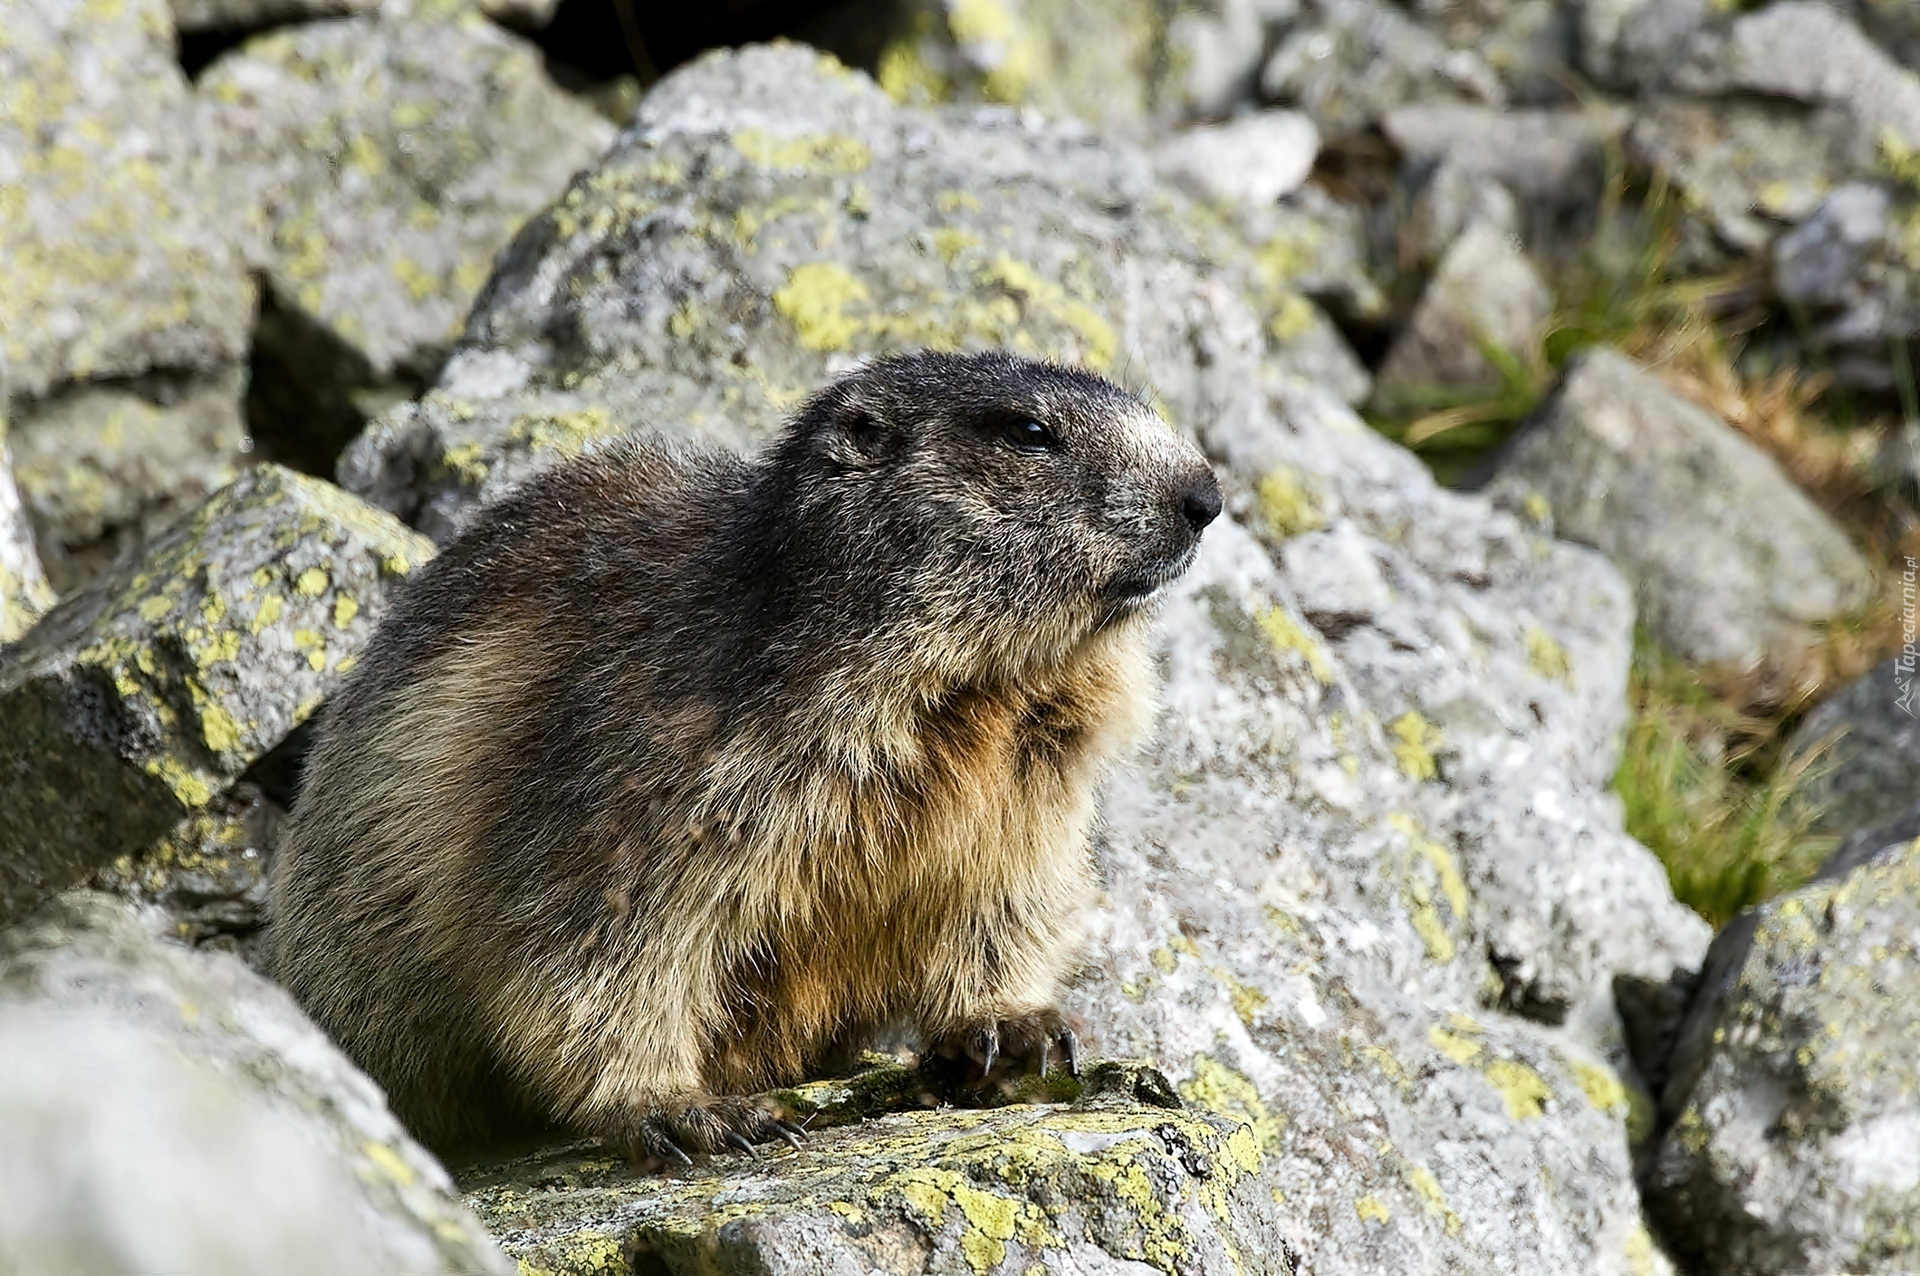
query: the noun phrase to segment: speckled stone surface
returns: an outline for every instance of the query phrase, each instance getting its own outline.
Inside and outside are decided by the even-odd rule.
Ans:
[[[0,659],[0,716],[9,726],[0,744],[0,806],[10,813],[0,830],[0,916],[12,916],[91,869],[148,844],[210,801],[318,706],[363,645],[395,584],[433,552],[429,542],[328,484],[264,465],[243,476],[150,546],[145,556],[65,601]]]
[[[1901,843],[1837,880],[1822,881],[1761,908],[1693,1089],[1685,1098],[1653,1168],[1651,1205],[1705,1273],[1908,1273],[1920,1266],[1920,1007],[1910,990],[1920,959],[1920,843]]]

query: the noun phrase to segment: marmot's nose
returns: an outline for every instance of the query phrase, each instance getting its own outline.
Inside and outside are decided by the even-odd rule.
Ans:
[[[1188,483],[1181,495],[1180,511],[1193,535],[1198,536],[1222,511],[1222,499],[1218,482],[1211,470],[1207,470]]]

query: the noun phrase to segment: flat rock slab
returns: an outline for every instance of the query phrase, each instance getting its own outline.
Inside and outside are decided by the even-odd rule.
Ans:
[[[1920,1099],[1920,999],[1913,995],[1914,972],[1920,960],[1920,844],[1901,842],[1839,880],[1825,880],[1761,908],[1751,922],[1752,938],[1712,1032],[1699,1076],[1666,1137],[1652,1171],[1650,1205],[1706,1273],[1912,1272],[1920,1262]]]
[[[1142,1276],[1149,1272],[1286,1271],[1291,1248],[1276,1216],[1276,1201],[1259,1174],[1264,1154],[1250,1127],[1241,1122],[1189,1109],[1158,1079],[1146,1104],[1124,1087],[1090,1092],[1073,1104],[1020,1104],[988,1110],[901,1111],[814,1133],[799,1152],[763,1153],[757,1161],[718,1156],[691,1170],[640,1176],[593,1145],[574,1145],[469,1169],[460,1176],[466,1200],[528,1276],[633,1276],[654,1272],[756,1271],[769,1274],[1051,1272],[1090,1276]],[[1120,1079],[1127,1071],[1110,1065],[1091,1081]]]
[[[155,936],[157,918],[100,895],[74,891],[0,933],[0,1118],[9,1134],[0,1143],[0,1265],[19,1272],[190,1272],[197,1276],[248,1276],[267,1271],[303,1276],[350,1272],[504,1276],[513,1270],[458,1199],[443,1168],[403,1132],[376,1088],[306,1019],[287,995],[228,955],[196,953]]]
[[[0,717],[9,727],[0,745],[0,805],[10,816],[0,828],[0,918],[10,917],[111,859],[144,847],[209,802],[310,714],[347,671],[400,579],[433,553],[430,543],[327,483],[263,465],[219,493],[150,547],[143,557],[64,602],[0,659]]]
[[[0,332],[5,332],[13,395],[35,398],[70,380],[137,375],[152,369],[219,370],[245,359],[255,293],[236,248],[238,191],[216,167],[196,105],[175,61],[172,22],[164,0],[96,4],[62,1],[8,5],[0,54],[0,244],[6,245],[6,284],[0,291]]]
[[[1768,659],[1788,659],[1812,640],[1809,627],[1869,604],[1876,592],[1871,569],[1839,528],[1764,453],[1710,413],[1680,397],[1619,352],[1599,347],[1579,355],[1537,420],[1516,439],[1490,487],[1496,498],[1518,507],[1543,500],[1557,533],[1605,552],[1633,581],[1643,620],[1666,647],[1695,664],[1751,666]]]

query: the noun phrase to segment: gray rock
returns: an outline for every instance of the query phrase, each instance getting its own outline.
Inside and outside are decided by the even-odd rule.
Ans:
[[[1365,328],[1380,325],[1388,311],[1388,292],[1394,281],[1394,262],[1382,262],[1371,245],[1366,208],[1336,198],[1312,183],[1272,206],[1239,206],[1233,220],[1240,236],[1253,250],[1257,282],[1278,295],[1304,295],[1346,323]],[[1355,394],[1341,388],[1341,396],[1351,403],[1363,400],[1369,387],[1363,384]]]
[[[1391,110],[1411,103],[1457,101],[1503,106],[1507,96],[1497,74],[1474,47],[1456,48],[1396,7],[1372,0],[1320,0],[1314,20],[1297,23],[1288,30],[1261,70],[1260,89],[1267,100],[1300,107],[1311,115],[1327,139],[1348,138],[1378,125]]]
[[[1514,505],[1544,499],[1558,533],[1606,552],[1633,582],[1643,621],[1664,645],[1690,662],[1748,667],[1769,659],[1788,659],[1812,640],[1808,627],[1868,604],[1875,588],[1870,568],[1840,530],[1764,454],[1711,414],[1682,399],[1624,356],[1603,347],[1578,355],[1534,425],[1518,437],[1491,484],[1494,495]]]
[[[0,935],[0,1113],[9,1135],[0,1148],[0,1265],[21,1272],[186,1272],[214,1276],[264,1272],[504,1273],[514,1270],[454,1195],[445,1171],[399,1128],[374,1085],[339,1054],[280,991],[228,956],[195,954],[154,937],[142,916],[111,900],[80,894],[54,903]]]
[[[1880,50],[1842,11],[1816,0],[1781,0],[1694,36],[1684,62],[1672,75],[1674,86],[1693,94],[1764,94],[1843,111],[1852,121],[1850,145],[1855,162],[1869,164],[1890,141],[1909,150],[1920,146],[1920,79]]]
[[[1296,20],[1301,10],[1300,0],[1206,0],[1202,3],[1179,6],[1167,23],[1168,61],[1173,69],[1162,89],[1162,96],[1178,115],[1218,120],[1232,115],[1236,108],[1255,99],[1257,83],[1267,45],[1267,32]]]
[[[1586,0],[1579,8],[1579,45],[1581,69],[1603,86],[1623,90],[1647,89],[1662,87],[1695,35],[1723,13],[1726,7],[1713,0]]]
[[[1617,759],[1632,618],[1627,587],[1596,553],[1550,542],[1480,498],[1442,491],[1417,459],[1373,433],[1328,386],[1284,371],[1261,267],[1213,218],[1160,191],[1140,155],[1005,113],[902,111],[868,85],[790,46],[711,55],[661,82],[612,156],[515,243],[435,393],[378,421],[347,455],[342,478],[443,536],[488,491],[600,435],[641,423],[668,435],[741,447],[763,440],[786,406],[851,358],[923,344],[1005,345],[1094,363],[1150,386],[1169,418],[1198,433],[1224,475],[1233,518],[1216,525],[1164,614],[1165,713],[1155,741],[1107,786],[1100,839],[1106,894],[1089,920],[1095,947],[1069,1001],[1095,1054],[1153,1059],[1193,1108],[1248,1123],[1278,1233],[1310,1271],[1666,1270],[1637,1220],[1611,980],[1698,965],[1707,929],[1672,900],[1660,865],[1622,833],[1606,784]],[[718,1216],[712,1256],[787,1271],[802,1253],[824,1270],[922,1270],[917,1244],[968,1244],[960,1223],[906,1215],[895,1196],[801,1199],[784,1161],[689,1186],[690,1199],[743,1206],[739,1228]],[[683,1201],[641,1201],[567,1153],[553,1173],[593,1185],[574,1196],[538,1192],[515,1252],[636,1270],[628,1242],[673,1233]],[[1041,1232],[986,1235],[1053,1271],[1130,1270],[1116,1260],[1210,1271],[1183,1249],[1136,1257],[1130,1233],[1088,1233],[1069,1215],[1049,1245]],[[928,1163],[937,1130],[1006,1130],[1001,1146],[1052,1146],[1044,1115],[896,1121],[905,1162]],[[966,1183],[997,1218],[1027,1219],[1072,1162],[1049,1162],[1030,1196],[989,1156]],[[1240,1235],[1244,1217],[1229,1209],[1207,1235]],[[1118,1127],[1127,1156],[1158,1156]]]
[[[1518,201],[1504,185],[1459,163],[1445,159],[1418,181],[1409,207],[1399,229],[1404,241],[1424,264],[1436,265],[1468,229],[1478,227],[1483,234],[1491,232],[1510,242],[1522,240],[1523,214]],[[1402,170],[1403,185],[1418,172]]]
[[[265,973],[262,933],[265,925],[270,865],[287,812],[255,784],[243,780],[188,817],[149,847],[121,857],[90,877],[88,886],[158,910],[165,917],[168,935],[190,945],[232,952]]]
[[[1920,799],[1920,683],[1915,682],[1916,648],[1910,637],[1908,649],[1850,685],[1809,714],[1788,742],[1789,757],[1806,757],[1823,748],[1794,800],[1814,818],[1814,828],[1841,836],[1882,823]]]
[[[1920,13],[1902,0],[1853,0],[1851,7],[1864,32],[1879,46],[1908,68],[1920,70]]]
[[[1139,1276],[1161,1270],[1288,1270],[1289,1236],[1276,1218],[1282,1210],[1260,1174],[1264,1154],[1249,1126],[1234,1118],[1187,1109],[1152,1069],[1106,1065],[1094,1070],[1082,1097],[1070,1106],[1021,1104],[984,1112],[922,1111],[912,1088],[853,1128],[842,1126],[831,1104],[815,1111],[810,1139],[799,1153],[739,1166],[722,1157],[679,1177],[666,1193],[593,1147],[562,1148],[473,1167],[461,1175],[468,1201],[526,1271],[573,1271],[592,1261],[611,1274],[653,1270],[749,1270],[772,1273],[947,1273],[1041,1271],[1074,1276]],[[802,1103],[837,1086],[815,1084],[790,1093]]]
[[[1920,1243],[1911,1227],[1920,1205],[1920,1081],[1912,1042],[1920,1032],[1920,1002],[1913,985],[1920,944],[1920,845],[1900,842],[1863,866],[1770,903],[1751,915],[1751,944],[1732,967],[1723,1009],[1714,1022],[1699,1073],[1660,1149],[1649,1179],[1649,1206],[1706,1273],[1906,1272],[1920,1262]]]
[[[1378,371],[1373,402],[1377,410],[1395,414],[1437,404],[1446,399],[1499,392],[1506,380],[1491,352],[1501,352],[1518,365],[1536,356],[1553,300],[1541,276],[1510,236],[1493,226],[1481,223],[1467,227],[1447,249],[1414,310]]]
[[[1627,122],[1626,112],[1616,107],[1501,110],[1482,106],[1424,103],[1390,111],[1382,121],[1383,130],[1405,160],[1422,165],[1449,164],[1468,174],[1497,182],[1522,200],[1559,206],[1597,199],[1604,170],[1604,148],[1620,139]]]
[[[1907,231],[1916,206],[1910,192],[1896,199],[1883,186],[1851,183],[1838,187],[1805,222],[1773,245],[1774,284],[1781,298],[1810,321],[1810,339],[1832,365],[1835,379],[1846,386],[1889,393],[1900,388],[1888,351],[1897,343],[1907,342],[1920,328],[1920,275],[1916,275]]]
[[[1195,349],[1226,340],[1264,342],[1275,361],[1364,392],[1367,374],[1323,315],[1293,287],[1263,284],[1247,251],[1213,218],[1159,185],[1145,156],[1010,112],[953,111],[938,115],[898,108],[867,79],[798,48],[712,59],[656,88],[613,153],[515,241],[434,392],[385,414],[342,457],[341,482],[442,540],[471,501],[598,436],[643,423],[665,432],[745,446],[761,440],[797,401],[848,360],[919,345],[973,349],[1001,346],[1066,359],[1122,375],[1148,374],[1171,415],[1200,421],[1251,389],[1247,370],[1211,370]],[[1256,310],[1245,310],[1235,284],[1255,293]]]
[[[0,290],[0,330],[6,333],[16,428],[24,406],[69,381],[136,376],[157,369],[182,373],[225,370],[244,359],[254,293],[235,248],[239,203],[231,184],[215,166],[202,119],[174,60],[172,25],[164,0],[128,0],[125,5],[25,4],[9,6],[0,62],[0,179],[0,243],[6,243],[6,287]]]
[[[306,464],[323,467],[366,418],[393,399],[410,395],[433,374],[456,336],[494,258],[524,220],[562,192],[569,177],[606,147],[612,126],[547,80],[538,50],[467,10],[436,16],[366,16],[289,28],[257,38],[216,62],[202,76],[198,91],[215,125],[222,157],[261,210],[265,225],[255,249],[269,285],[257,356],[272,373],[254,387],[255,424]]]
[[[258,30],[277,25],[319,18],[331,18],[372,11],[381,7],[381,0],[168,0],[174,22],[182,32]]]
[[[77,385],[39,404],[14,434],[15,474],[52,585],[62,596],[82,587],[115,563],[136,555],[149,538],[235,477],[248,445],[241,409],[245,372],[237,367],[225,375],[178,384],[159,383],[143,393],[121,386]]]
[[[433,552],[430,543],[328,484],[269,465],[247,473],[149,546],[146,554],[64,601],[0,658],[0,716],[9,726],[0,743],[0,806],[12,815],[0,828],[0,919],[16,916],[40,899],[118,857],[142,849],[209,803],[312,712],[350,666],[400,578]]]
[[[17,640],[54,602],[53,592],[46,579],[29,522],[14,479],[6,424],[4,384],[0,384],[0,645]]]
[[[1167,176],[1188,186],[1195,194],[1222,204],[1268,205],[1297,190],[1310,174],[1319,149],[1319,134],[1310,118],[1300,112],[1269,110],[1241,116],[1225,123],[1192,127],[1161,144],[1155,153],[1156,167]]]
[[[1722,245],[1742,254],[1764,249],[1783,230],[1809,216],[1851,168],[1848,160],[1850,121],[1842,112],[1809,110],[1773,100],[1702,101],[1662,98],[1641,109],[1629,133],[1630,152],[1637,161],[1663,174],[1681,194],[1692,214],[1705,222]]]

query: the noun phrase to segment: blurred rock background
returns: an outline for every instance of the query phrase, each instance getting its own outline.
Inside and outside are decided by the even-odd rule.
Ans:
[[[1901,0],[737,0],[704,8],[593,0],[0,0],[0,1018],[0,1104],[33,1132],[0,1152],[0,1267],[261,1271],[259,1254],[298,1252],[323,1268],[565,1272],[1912,1271],[1920,1262],[1920,1075],[1915,1072],[1920,735],[1911,680],[1920,513],[1920,11]],[[1097,942],[1071,998],[1096,1055],[1145,1059],[1071,1087],[981,1099],[896,1065],[796,1093],[826,1131],[805,1154],[634,1179],[589,1144],[523,1149],[447,1173],[390,1121],[378,1095],[259,974],[265,876],[313,721],[404,578],[500,485],[630,427],[750,448],[806,393],[857,358],[919,346],[1012,348],[1088,364],[1128,382],[1209,450],[1231,510],[1165,616],[1163,725],[1104,798]],[[301,1209],[254,1199],[270,1171],[300,1184]]]

